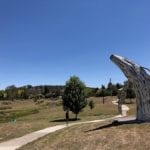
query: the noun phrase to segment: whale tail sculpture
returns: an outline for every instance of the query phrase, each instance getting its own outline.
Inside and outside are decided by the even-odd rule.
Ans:
[[[141,65],[136,64],[129,60],[123,57],[116,55],[111,55],[110,58],[122,71],[124,74],[133,85],[134,90],[136,95],[137,109],[136,119],[140,121],[150,121],[150,76],[147,71],[149,71],[149,69],[139,66]]]

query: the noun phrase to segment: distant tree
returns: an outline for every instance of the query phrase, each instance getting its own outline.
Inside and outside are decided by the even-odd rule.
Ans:
[[[114,96],[118,95],[118,90],[116,86],[117,85],[112,85],[112,96]]]
[[[48,86],[44,86],[42,92],[43,95],[45,95],[49,93],[49,90]]]
[[[91,88],[87,87],[86,86],[85,91],[87,97],[92,97],[96,96],[97,88]]]
[[[97,88],[93,89],[94,96],[97,96],[97,91],[99,90],[98,86]]]
[[[96,91],[96,96],[99,97],[103,97],[103,101],[104,103],[105,96],[109,96],[110,94],[108,90],[106,89],[104,85],[102,85],[101,88]]]
[[[7,86],[6,89],[7,90],[17,89],[16,88],[16,86],[14,85],[9,85],[11,86]]]
[[[69,111],[71,111],[76,115],[75,117],[77,120],[77,117],[80,111],[87,105],[87,101],[85,91],[85,85],[78,77],[74,76],[72,76],[66,83],[66,84],[63,97],[62,96],[63,102],[63,107],[65,111],[71,110]]]
[[[102,84],[101,89],[105,90],[107,88],[103,85]]]
[[[116,87],[118,89],[120,89],[124,86],[122,84],[118,83],[117,82]]]
[[[24,97],[24,89],[18,89],[17,94],[18,99],[23,99]]]
[[[112,85],[111,78],[108,84],[107,89],[107,90],[110,96],[112,96],[112,89],[113,83]]]
[[[2,89],[0,92],[0,100],[3,100],[4,98],[4,91]]]
[[[105,91],[106,89],[104,85],[102,85],[101,90],[101,94],[103,98],[103,105],[105,102]]]
[[[107,88],[110,90],[111,90],[113,83],[112,85],[111,80],[108,84]]]
[[[94,101],[92,100],[90,100],[88,104],[91,110],[94,108]]]
[[[31,89],[32,87],[32,85],[28,85],[24,86],[26,89]]]
[[[130,100],[130,104],[132,101],[132,99],[136,97],[135,94],[134,89],[133,91],[133,86],[131,82],[128,82],[128,85],[126,93],[126,98],[129,98]]]
[[[59,89],[55,89],[57,90],[54,90],[53,94],[53,98],[58,98],[61,94],[59,93],[61,93]]]
[[[97,89],[96,93],[96,97],[100,97],[101,96],[100,93],[101,95],[101,90],[99,89]]]
[[[17,89],[15,85],[13,85],[6,87],[6,90],[5,90],[7,94],[7,99],[9,99],[13,101],[16,97],[17,99]]]

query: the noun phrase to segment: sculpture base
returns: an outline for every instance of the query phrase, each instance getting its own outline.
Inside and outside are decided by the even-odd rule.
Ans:
[[[146,122],[150,122],[150,114],[148,115],[137,116],[136,119],[137,121]]]

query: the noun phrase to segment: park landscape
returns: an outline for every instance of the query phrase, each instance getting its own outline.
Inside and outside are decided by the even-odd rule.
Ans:
[[[4,111],[9,111],[9,113],[13,113],[14,111],[19,113],[23,113],[19,110],[23,110],[29,113],[24,116],[17,117],[15,123],[13,120],[9,122],[1,123],[0,127],[1,139],[0,137],[1,142],[4,141],[14,138],[22,136],[28,133],[48,127],[53,126],[60,124],[65,124],[65,117],[64,119],[65,114],[62,108],[61,100],[57,100],[53,101],[49,100],[44,100],[44,102],[37,104],[31,100],[24,100],[22,101],[16,100],[13,102],[6,101],[9,102],[9,107],[13,107],[12,108],[11,110],[7,109]],[[108,118],[114,116],[118,114],[117,110],[117,106],[113,105],[111,101],[116,99],[115,98],[117,97],[110,98],[112,97],[106,97],[106,101],[104,105],[102,102],[102,98],[92,97],[92,98],[95,104],[95,107],[91,111],[88,105],[86,107],[83,112],[82,111],[79,115],[80,120],[76,122],[85,121],[96,120]],[[68,127],[68,129],[63,129],[68,131],[69,136],[73,135],[73,132],[72,134],[70,133],[71,129],[74,133],[76,129],[77,127],[77,131],[78,133],[79,124],[74,127]],[[49,148],[48,147],[53,149],[58,148],[48,145],[47,144],[47,149]],[[101,124],[97,123],[92,124],[97,126],[94,126],[95,128],[99,126]],[[70,114],[70,118],[74,118],[74,114]],[[92,129],[92,127],[88,128],[86,128],[90,125],[86,125],[88,126],[84,128],[87,129]],[[65,140],[61,136],[59,140]],[[80,125],[83,129],[85,125]],[[1,105],[2,106],[4,105],[2,100]],[[31,146],[30,149],[33,149],[34,146]],[[69,123],[75,122],[73,121],[69,121]],[[111,121],[110,121],[106,123],[111,123]],[[55,138],[55,135],[51,137]],[[60,137],[56,135],[56,139],[58,137]],[[65,150],[68,147],[64,147]],[[56,131],[58,132],[57,134],[61,131]],[[44,147],[43,146],[43,144],[42,147],[38,147],[40,148]],[[132,105],[133,109],[135,108]],[[73,131],[71,128],[74,128]],[[78,139],[79,141],[82,139]],[[71,145],[69,146],[73,145],[69,142]],[[58,147],[59,149],[59,145],[57,145]],[[35,145],[35,149],[37,148]],[[42,143],[46,146],[43,142]],[[77,146],[79,145],[74,144]],[[73,148],[76,149],[76,147]],[[135,104],[130,104],[133,105]],[[19,133],[18,131],[19,128]],[[66,141],[67,143],[67,138]],[[29,148],[24,148],[27,149]]]
[[[123,1],[119,0],[64,0],[0,0],[0,150],[150,150],[150,144],[150,60],[150,27],[150,1],[142,0],[127,0]]]
[[[133,149],[131,148],[142,149],[141,144],[137,141],[131,141],[136,137],[144,141],[144,138],[148,138],[148,123],[138,124],[139,123],[131,124],[113,124],[113,117],[119,115],[117,105],[115,105],[111,102],[118,99],[119,90],[116,90],[115,86],[110,81],[105,89],[103,84],[101,89],[97,89],[97,94],[98,95],[92,96],[91,95],[96,93],[90,92],[96,89],[88,89],[86,93],[88,95],[87,100],[87,104],[83,110],[79,114],[78,119],[75,118],[75,114],[71,112],[69,114],[70,119],[68,124],[77,123],[88,121],[97,120],[105,120],[101,122],[77,124],[72,126],[68,126],[66,125],[65,112],[63,106],[63,102],[62,97],[58,96],[49,98],[41,98],[36,96],[31,99],[21,99],[1,100],[1,118],[0,131],[1,135],[0,140],[1,142],[16,138],[38,130],[63,124],[64,124],[68,127],[49,134],[45,136],[19,148],[20,149],[73,149],[71,150],[80,149]],[[136,113],[136,104],[135,97],[134,99],[130,88],[128,95],[129,96],[124,102],[130,109],[128,115],[133,117]],[[94,104],[92,108],[88,105],[91,100]],[[148,143],[145,143],[145,149],[150,146]],[[117,87],[124,86],[120,84],[116,84]],[[109,95],[110,89],[112,93],[109,97],[105,95]],[[80,78],[74,76],[70,78],[74,78],[78,79]],[[145,134],[142,134],[144,130]],[[111,87],[115,89],[111,89]],[[111,143],[115,142],[115,144]],[[126,148],[124,147],[126,144]]]
[[[128,81],[124,82],[124,85],[118,83],[112,85],[111,78],[106,88],[103,84],[100,88],[94,88],[86,87],[85,83],[81,81],[79,77],[75,76],[71,76],[69,80],[67,80],[65,86],[40,86],[36,87],[28,86],[20,87],[10,86],[1,92],[1,105],[0,109],[1,119],[0,134],[1,132],[0,142],[0,149],[60,149],[121,149],[149,149],[149,142],[145,142],[145,139],[149,138],[149,116],[143,112],[146,112],[147,105],[141,101],[149,101],[148,97],[148,92],[145,96],[146,90],[141,89],[140,93],[137,85],[138,83],[142,84],[147,82],[147,73],[142,66],[140,67],[132,62],[120,56],[115,55],[111,55],[112,61],[115,61],[127,76]],[[133,75],[131,69],[136,71],[137,75]],[[15,140],[22,142],[15,145]],[[138,112],[139,107],[143,107],[140,112]],[[142,92],[143,99],[140,99],[140,95]],[[46,130],[54,128],[52,132]],[[120,112],[119,104],[122,107]],[[132,80],[137,77],[136,81]],[[24,137],[28,136],[28,140]],[[137,69],[138,66],[141,70]],[[144,88],[150,88],[148,86]],[[137,104],[137,98],[139,101]]]

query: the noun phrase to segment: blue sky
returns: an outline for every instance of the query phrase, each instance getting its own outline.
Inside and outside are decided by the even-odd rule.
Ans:
[[[144,66],[149,67],[150,65],[150,0],[140,0],[0,0],[0,57],[0,88],[5,88],[6,86],[14,84],[18,86],[29,84],[36,85],[50,84],[55,85],[63,85],[68,78],[72,75],[77,75],[85,82],[87,86],[97,87],[107,83],[111,77],[113,82],[122,82],[126,79],[122,73],[109,59],[111,54],[118,54],[127,57]]]

